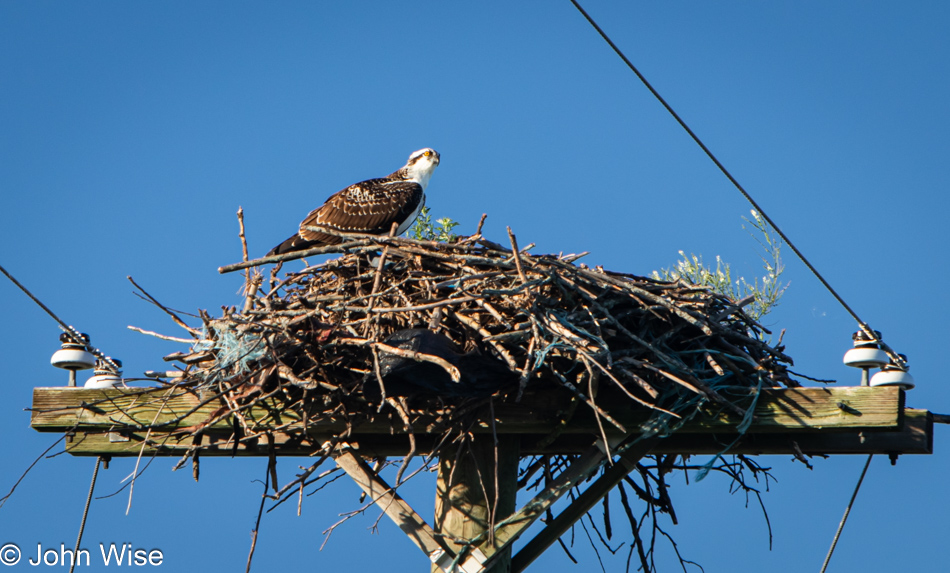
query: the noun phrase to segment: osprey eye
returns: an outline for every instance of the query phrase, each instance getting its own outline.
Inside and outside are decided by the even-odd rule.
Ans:
[[[430,156],[431,154],[431,152],[429,151],[425,151],[423,155],[426,156]]]

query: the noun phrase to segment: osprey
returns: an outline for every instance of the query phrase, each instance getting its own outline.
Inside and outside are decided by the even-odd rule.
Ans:
[[[415,220],[425,203],[424,191],[435,168],[440,163],[440,154],[430,148],[424,148],[411,154],[405,166],[386,177],[366,180],[352,185],[334,194],[320,207],[312,211],[301,223],[297,233],[270,251],[267,256],[306,249],[315,246],[337,244],[342,241],[341,237],[306,229],[311,226],[325,227],[336,231],[386,235],[394,222],[398,224],[396,235],[403,233]]]

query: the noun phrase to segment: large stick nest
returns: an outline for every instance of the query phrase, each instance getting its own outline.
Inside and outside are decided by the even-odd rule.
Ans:
[[[451,419],[453,409],[465,410],[466,397],[494,394],[504,400],[519,401],[524,391],[564,388],[596,412],[598,420],[621,427],[598,400],[598,388],[612,387],[629,408],[652,410],[668,422],[691,415],[689,409],[701,404],[715,404],[742,413],[715,389],[726,386],[770,387],[798,385],[786,375],[791,359],[764,340],[767,330],[744,314],[737,302],[697,285],[662,281],[575,264],[576,256],[532,255],[519,250],[512,234],[511,249],[476,235],[449,244],[388,237],[350,237],[340,245],[320,250],[343,255],[278,280],[273,272],[268,293],[254,279],[244,309],[226,308],[222,318],[205,317],[204,340],[192,354],[167,357],[189,364],[184,379],[233,389],[243,382],[261,395],[272,385],[305,388],[311,398],[318,394],[327,412],[345,410],[350,417],[375,414],[387,400],[408,423],[409,409],[397,407],[391,396],[410,396],[416,410],[436,409]],[[407,386],[398,375],[398,360],[424,366],[408,373],[435,380],[440,386]],[[413,339],[425,330],[437,339],[435,345]],[[283,392],[293,401],[301,394]],[[254,397],[246,389],[241,398]]]

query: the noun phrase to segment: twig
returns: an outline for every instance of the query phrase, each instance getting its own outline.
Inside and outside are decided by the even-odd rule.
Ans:
[[[399,307],[372,308],[364,307],[343,306],[343,310],[362,312],[385,313],[401,313],[417,311],[428,310],[436,308],[462,304],[476,300],[478,297],[464,297],[444,299],[436,302],[411,306]]]
[[[371,345],[373,357],[373,370],[379,386],[381,395],[380,405],[377,411],[381,412],[383,405],[387,399],[387,395],[383,378],[380,368],[380,362],[378,348],[375,344]]]
[[[393,487],[395,488],[403,483],[403,475],[416,451],[416,441],[410,419],[408,406],[404,398],[400,397],[398,399],[390,397],[385,399],[396,411],[402,420],[407,431],[410,444],[409,450],[403,459],[397,472],[395,483]]]
[[[134,331],[147,335],[152,336],[164,340],[178,342],[188,344],[190,345],[195,343],[197,341],[194,339],[187,339],[176,337],[159,334],[152,331],[145,330],[134,326],[129,325],[127,328]]]
[[[150,301],[171,317],[174,322],[197,338],[200,332],[197,330],[189,326],[172,311],[168,308],[160,303],[139,285],[131,276],[127,276],[127,279]]]
[[[249,268],[245,268],[245,278],[244,293],[245,299],[244,312],[253,310],[255,294],[263,281],[263,276],[257,270],[253,271]],[[239,236],[242,247],[242,261],[246,263],[249,259],[247,242],[245,232],[244,215],[243,208],[239,206],[237,213],[239,225]]]
[[[167,398],[171,392],[173,392],[177,386],[177,384],[170,388],[168,392],[164,394],[164,399],[160,400],[160,405],[155,414],[142,441],[141,447],[137,456],[135,465],[131,476],[130,488],[126,511],[126,516],[130,512],[135,482],[138,475],[138,470],[143,454],[152,432],[152,428],[167,404]]]
[[[530,374],[534,370],[531,367],[535,360],[534,352],[537,341],[537,337],[532,337],[529,342],[524,365],[519,376],[519,386],[515,401],[520,402],[528,382]]]
[[[521,279],[522,283],[527,282],[527,279],[522,268],[520,253],[518,247],[516,238],[510,227],[506,227],[512,247],[512,253],[518,274]]]
[[[378,292],[382,278],[382,273],[385,263],[386,258],[389,252],[389,245],[386,245],[383,249],[377,263],[375,276],[372,288],[367,303],[367,315],[364,323],[363,334],[365,337],[371,324],[371,314],[376,298],[376,293]],[[391,226],[389,233],[389,237],[394,237],[398,228],[398,223],[394,222]]]
[[[370,240],[364,239],[358,239],[336,245],[322,246],[304,250],[275,255],[267,256],[252,260],[223,266],[218,268],[218,273],[223,274],[252,267],[295,260],[321,254],[344,252],[347,249],[363,246],[371,244]]]
[[[494,340],[490,340],[491,334],[470,318],[458,313],[452,311],[448,311],[449,316],[454,318],[463,324],[479,333],[499,354],[505,361],[511,370],[517,371],[517,365],[510,354],[501,344]]]
[[[243,207],[240,206],[237,212],[237,216],[239,224],[239,236],[242,246],[242,261],[246,262],[249,260],[247,243],[245,233],[244,216]],[[247,271],[246,275],[248,279],[250,278],[249,271]]]
[[[458,383],[461,379],[461,374],[457,367],[440,357],[395,347],[379,342],[373,342],[372,346],[381,351],[417,361],[429,362],[437,365],[444,369],[449,375],[452,381]]]
[[[250,572],[252,560],[254,554],[264,507],[270,485],[271,467],[272,462],[269,457],[267,470],[265,473],[264,487],[254,528],[251,534],[252,539],[246,566],[246,573]]]
[[[484,223],[487,217],[487,213],[483,213],[479,221],[475,232],[474,235],[480,235]]]
[[[16,489],[22,481],[38,462],[45,457],[48,452],[65,439],[68,434],[67,433],[60,437],[37,457],[20,476],[11,488],[9,492],[2,498],[0,498],[0,508],[2,508],[5,503],[13,494]]]
[[[648,408],[666,414],[678,420],[681,416],[673,412],[641,399],[634,395],[605,367],[592,357],[585,351],[578,349],[582,357],[584,362],[589,368],[591,364],[595,366],[602,372],[608,376],[630,399]]]

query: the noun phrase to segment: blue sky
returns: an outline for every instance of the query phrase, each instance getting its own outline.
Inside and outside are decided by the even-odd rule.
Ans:
[[[587,262],[639,275],[674,264],[680,250],[724,259],[749,280],[762,273],[756,244],[741,225],[750,208],[568,2],[415,3],[96,3],[0,2],[0,262],[66,320],[126,365],[127,376],[162,367],[161,357],[182,347],[129,332],[127,325],[180,335],[161,312],[133,295],[128,274],[165,304],[185,310],[235,304],[241,277],[218,275],[217,267],[240,259],[235,210],[243,205],[252,256],[259,256],[291,234],[302,217],[340,187],[397,169],[412,150],[431,145],[443,156],[426,195],[435,216],[455,218],[467,234],[487,212],[486,235],[502,240],[507,225],[538,252],[591,252]],[[863,318],[909,359],[919,387],[908,395],[908,405],[946,412],[950,396],[940,372],[948,312],[941,290],[950,280],[946,264],[950,129],[950,10],[945,3],[743,2],[624,3],[587,0],[583,5]],[[675,482],[671,491],[681,524],[669,527],[683,554],[707,570],[818,570],[864,460],[861,456],[816,460],[812,471],[777,455],[762,460],[780,480],[765,497],[776,541],[770,552],[763,516],[714,476],[700,483]],[[125,516],[125,495],[94,501],[83,545],[113,542],[163,550],[170,571],[243,569],[266,460],[204,460],[200,484],[159,458],[138,481],[130,515]],[[929,569],[944,563],[947,460],[941,453],[946,429],[936,428],[937,455],[874,460],[829,570]],[[387,520],[372,534],[375,511],[338,529],[321,553],[322,531],[357,503],[357,487],[343,481],[305,501],[301,518],[286,506],[265,517],[255,559],[256,570],[386,567],[396,571],[423,570],[426,560]],[[48,365],[59,334],[56,324],[8,282],[0,282],[7,398],[0,403],[0,489],[5,491],[54,437],[29,430],[31,387],[65,384],[66,375]],[[840,364],[856,324],[786,249],[788,292],[766,323],[784,335],[797,371],[851,385],[859,376]],[[0,511],[0,543],[73,545],[94,460],[60,456],[40,463]],[[596,559],[578,531],[579,567],[554,548],[533,567],[553,571],[597,570]],[[117,460],[99,476],[98,494],[114,492],[134,461]],[[431,514],[433,485],[420,480],[405,493],[424,515]],[[278,466],[283,480],[304,460],[284,459]],[[608,571],[623,571],[623,558],[605,559]],[[662,571],[677,570],[667,550],[660,561]]]

